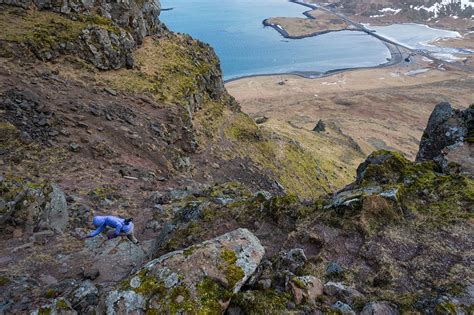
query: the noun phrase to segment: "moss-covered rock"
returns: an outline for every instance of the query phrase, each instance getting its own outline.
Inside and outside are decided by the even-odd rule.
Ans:
[[[287,304],[291,299],[291,295],[288,293],[280,293],[276,291],[272,290],[248,290],[250,291],[245,291],[238,294],[233,298],[230,307],[237,307],[241,309],[244,314],[271,314],[284,313],[284,311],[287,311]]]
[[[104,311],[126,311],[139,310],[153,312],[174,314],[181,312],[211,314],[222,313],[234,293],[238,292],[245,281],[253,274],[264,254],[264,250],[257,238],[247,230],[239,229],[184,250],[169,253],[149,262],[136,274],[122,283],[120,287],[103,298]]]
[[[426,218],[430,221],[446,222],[472,218],[472,207],[474,203],[474,179],[468,175],[439,173],[434,163],[430,161],[424,162],[410,162],[399,153],[382,150],[373,153],[368,158],[359,168],[357,181],[347,191],[340,194],[334,198],[333,206],[338,207],[345,202],[335,202],[343,196],[353,192],[361,192],[356,196],[341,200],[360,201],[358,209],[362,211],[363,220],[370,225],[376,222],[386,222],[401,218],[401,214],[408,212],[417,214]]]

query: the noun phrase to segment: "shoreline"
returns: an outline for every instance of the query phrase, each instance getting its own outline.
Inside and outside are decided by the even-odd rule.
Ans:
[[[293,75],[309,79],[315,79],[329,76],[344,72],[359,70],[383,68],[393,66],[399,64],[404,60],[402,50],[401,52],[400,47],[407,48],[397,43],[386,39],[377,34],[377,35],[365,28],[357,29],[330,30],[315,32],[311,34],[300,36],[290,36],[287,31],[280,26],[276,24],[269,23],[265,18],[261,23],[266,27],[270,27],[277,31],[284,39],[300,39],[317,36],[331,32],[348,31],[359,31],[373,36],[382,42],[387,48],[390,54],[390,58],[385,62],[378,65],[335,69],[324,72],[316,71],[296,71],[277,73],[269,73],[245,75],[223,80],[224,84],[246,78],[270,76],[285,75]],[[302,2],[298,0],[288,0],[290,2],[310,8],[311,10],[304,11],[302,14],[311,20],[315,18],[308,14],[312,10],[320,8],[319,6]],[[352,25],[355,25],[351,22]]]
[[[266,19],[262,21],[262,23],[265,27],[270,27],[274,29],[281,34],[284,38],[291,39],[302,39],[316,36],[326,34],[331,32],[352,31],[359,31],[361,30],[347,28],[335,30],[326,30],[315,32],[305,35],[295,36],[289,35],[289,34],[281,25],[268,22],[269,19]]]
[[[291,39],[302,39],[316,36],[332,32],[337,32],[346,30],[349,31],[361,31],[356,29],[347,28],[336,30],[326,30],[315,32],[305,35],[295,36],[291,36],[281,25],[275,24],[268,22],[269,18],[262,20],[262,24],[265,26],[268,26],[273,28],[280,33],[283,37]],[[289,0],[289,2],[310,8],[311,10],[304,11],[302,14],[308,19],[313,20],[317,19],[310,14],[311,11],[320,8],[319,6],[301,2],[298,0]]]
[[[396,65],[402,62],[403,59],[401,51],[397,56],[397,60],[392,60],[392,58],[386,62],[378,65],[372,66],[366,66],[346,68],[341,68],[325,71],[327,72],[311,71],[296,71],[276,73],[268,73],[245,75],[241,76],[224,80],[224,84],[243,79],[251,78],[256,77],[265,77],[285,75],[292,75],[300,77],[307,79],[317,79],[327,77],[345,72],[363,70],[385,68]]]

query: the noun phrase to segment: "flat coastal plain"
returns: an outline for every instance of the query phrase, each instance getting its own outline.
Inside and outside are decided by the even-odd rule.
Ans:
[[[419,141],[430,114],[437,103],[448,100],[454,107],[463,108],[474,102],[474,74],[457,70],[450,70],[445,66],[435,65],[418,57],[409,64],[402,64],[390,67],[348,71],[321,78],[308,79],[293,75],[262,76],[245,78],[227,83],[225,88],[240,102],[243,111],[254,117],[263,116],[270,118],[262,125],[277,132],[282,130],[282,125],[296,133],[306,134],[315,127],[316,123],[321,120],[328,125],[336,126],[340,132],[353,139],[359,146],[364,154],[368,154],[377,149],[394,149],[404,153],[409,159],[414,159],[418,149]],[[331,133],[334,129],[327,129],[323,133]]]

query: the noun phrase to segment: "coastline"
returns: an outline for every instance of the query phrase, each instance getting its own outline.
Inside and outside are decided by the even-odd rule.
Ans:
[[[302,39],[316,36],[332,32],[349,31],[360,31],[360,30],[348,28],[341,29],[335,30],[327,30],[315,32],[305,35],[295,36],[289,35],[289,34],[284,28],[277,24],[274,24],[267,21],[270,19],[266,19],[262,21],[262,23],[265,27],[270,27],[274,29],[279,32],[282,36],[288,39]],[[315,19],[312,16],[311,19]]]
[[[283,37],[291,39],[301,39],[320,35],[332,32],[337,32],[346,30],[349,31],[361,31],[356,29],[347,28],[336,30],[327,30],[315,32],[306,35],[296,36],[291,36],[284,28],[279,25],[268,22],[269,18],[262,20],[262,24],[265,26],[268,26],[273,28],[280,33]],[[320,8],[319,6],[302,2],[298,0],[289,0],[289,2],[299,5],[307,7],[311,9],[303,12],[302,15],[311,20],[315,20],[315,18],[309,13],[313,10]]]
[[[331,76],[337,74],[344,72],[360,70],[373,69],[384,68],[396,65],[400,63],[404,60],[403,55],[398,46],[393,44],[382,41],[389,51],[391,56],[389,60],[381,64],[373,66],[367,66],[335,69],[324,72],[314,71],[296,71],[276,73],[269,73],[246,75],[237,77],[224,80],[224,84],[242,79],[257,77],[273,76],[282,75],[293,75],[308,79],[314,79]]]
[[[379,40],[386,46],[390,53],[390,58],[385,62],[378,65],[335,69],[324,72],[316,71],[296,71],[277,73],[269,73],[245,75],[223,80],[225,84],[242,79],[256,77],[284,75],[293,75],[309,79],[313,79],[325,77],[348,71],[383,68],[398,64],[403,61],[403,54],[399,46],[406,48],[398,43],[386,39],[377,34],[377,35],[365,28],[357,29],[351,29],[347,28],[342,30],[327,30],[313,33],[301,36],[292,36],[280,26],[275,24],[270,23],[265,18],[261,23],[266,27],[271,27],[282,35],[286,39],[300,39],[317,36],[331,32],[348,31],[357,31],[366,33],[375,37]],[[302,14],[310,19],[315,19],[308,13],[312,10],[320,8],[319,6],[302,2],[298,0],[288,0],[290,2],[310,8],[311,10],[304,11]]]

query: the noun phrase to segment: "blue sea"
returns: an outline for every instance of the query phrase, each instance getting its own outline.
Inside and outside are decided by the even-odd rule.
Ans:
[[[283,0],[160,0],[163,9],[172,9],[162,11],[160,18],[172,31],[177,32],[187,33],[197,39],[210,44],[215,50],[220,59],[225,80],[244,76],[262,74],[276,74],[294,72],[325,72],[336,69],[375,66],[383,63],[391,56],[385,45],[378,39],[359,31],[347,31],[333,32],[313,37],[301,39],[287,39],[272,28],[263,26],[262,21],[267,18],[274,17],[305,17],[302,13],[309,8]]]
[[[309,38],[299,39],[286,39],[272,28],[263,26],[262,21],[267,18],[280,16],[289,17],[305,17],[301,14],[309,8],[283,0],[160,0],[163,9],[173,8],[168,11],[162,11],[160,18],[172,31],[186,33],[197,39],[210,44],[216,51],[220,58],[225,80],[249,75],[275,73],[286,73],[296,71],[313,71],[324,72],[335,69],[377,65],[386,61],[390,56],[388,49],[378,40],[362,32],[348,31],[335,32]]]

